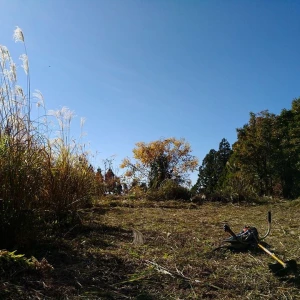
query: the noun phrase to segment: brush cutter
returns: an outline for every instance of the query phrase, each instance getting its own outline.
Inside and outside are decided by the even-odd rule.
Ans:
[[[259,238],[258,230],[254,227],[249,226],[245,226],[239,234],[235,234],[226,223],[224,226],[224,231],[229,233],[231,236],[223,241],[223,243],[229,243],[226,245],[222,245],[213,250],[216,250],[222,248],[226,248],[232,250],[241,250],[254,249],[258,247],[269,255],[278,262],[277,263],[268,265],[275,274],[280,276],[285,275],[290,271],[297,273],[297,264],[295,260],[291,260],[286,262],[284,262],[278,258],[275,254],[271,252],[261,244],[261,241],[266,238],[269,234],[271,229],[271,213],[269,210],[268,215],[268,228],[266,233],[263,237]]]

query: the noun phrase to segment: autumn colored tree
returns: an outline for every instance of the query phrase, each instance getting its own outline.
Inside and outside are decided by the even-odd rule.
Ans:
[[[104,178],[103,177],[101,168],[98,168],[95,177],[96,175],[96,181],[101,184],[104,182]]]
[[[105,194],[105,192],[104,177],[103,177],[101,168],[98,168],[95,175],[96,193],[99,197],[100,196]]]
[[[115,177],[115,175],[111,168],[109,168],[105,174],[104,179],[105,183],[109,185],[110,183],[114,181]]]
[[[185,182],[188,178],[189,172],[193,171],[197,168],[198,162],[197,158],[191,154],[191,148],[188,142],[183,139],[177,139],[173,137],[172,138],[162,139],[148,143],[140,142],[136,143],[136,147],[133,149],[134,159],[133,161],[128,158],[124,159],[120,167],[127,169],[125,176],[132,178],[138,178],[142,182],[147,182],[149,187],[154,189],[158,189],[164,180],[169,179],[175,181],[179,184]]]
[[[120,182],[120,178],[114,174],[114,173],[110,167],[105,174],[104,178],[104,182],[106,187],[106,192],[110,193],[119,194],[122,192],[122,186]]]

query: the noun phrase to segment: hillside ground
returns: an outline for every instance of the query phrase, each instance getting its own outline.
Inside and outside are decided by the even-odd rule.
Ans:
[[[275,276],[269,269],[269,263],[276,263],[269,255],[258,249],[244,252],[233,252],[226,250],[213,251],[228,234],[223,231],[223,224],[228,223],[235,232],[239,232],[245,224],[255,226],[261,235],[267,231],[267,211],[272,210],[272,229],[265,241],[268,248],[284,261],[294,259],[300,264],[300,201],[290,201],[238,204],[205,203],[201,204],[170,201],[161,202],[137,200],[102,200],[93,207],[79,212],[80,222],[60,228],[58,233],[50,228],[45,229],[44,237],[23,251],[27,257],[34,256],[39,260],[45,258],[53,267],[52,271],[38,273],[21,269],[8,273],[0,279],[0,299],[7,299],[300,299],[300,283],[299,274],[289,274],[283,277]]]

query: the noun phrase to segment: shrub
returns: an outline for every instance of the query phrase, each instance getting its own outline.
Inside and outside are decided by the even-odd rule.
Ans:
[[[186,188],[182,186],[181,186],[173,180],[169,179],[164,181],[161,185],[158,190],[152,189],[149,190],[146,195],[146,198],[150,200],[171,200],[169,199],[177,200],[181,199],[182,200],[190,200],[191,196],[191,195],[190,191]]]
[[[191,196],[191,195],[190,191],[186,188],[182,186],[179,185],[179,184],[172,180],[167,180],[160,186],[159,191],[162,195],[164,199],[175,199],[190,200]]]

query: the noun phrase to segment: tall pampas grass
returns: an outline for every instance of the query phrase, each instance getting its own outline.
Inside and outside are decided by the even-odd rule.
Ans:
[[[18,65],[13,59],[7,47],[0,44],[0,236],[1,234],[0,246],[6,246],[17,237],[24,226],[24,212],[39,213],[46,211],[51,211],[56,215],[63,215],[69,212],[74,212],[78,209],[90,203],[93,191],[95,176],[93,169],[89,163],[87,153],[83,151],[84,147],[76,142],[71,136],[71,124],[75,115],[73,111],[65,107],[59,110],[54,110],[47,112],[44,97],[38,89],[31,94],[29,61],[23,31],[17,26],[13,35],[14,41],[22,43],[24,47],[24,53],[19,56],[20,66],[24,70],[24,74],[17,74]],[[26,89],[17,84],[20,76],[26,76]],[[52,117],[57,124],[59,128],[53,137]],[[37,119],[33,120],[32,115],[37,115]],[[32,113],[33,109],[37,109],[36,114]],[[85,119],[81,119],[81,127]]]

